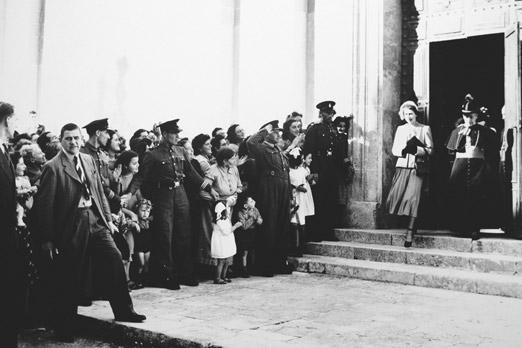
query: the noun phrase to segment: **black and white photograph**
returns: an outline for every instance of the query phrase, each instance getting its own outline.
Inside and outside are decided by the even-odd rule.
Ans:
[[[522,339],[522,0],[0,0],[0,348],[120,348],[213,347],[236,348],[393,347],[469,347],[520,348]]]

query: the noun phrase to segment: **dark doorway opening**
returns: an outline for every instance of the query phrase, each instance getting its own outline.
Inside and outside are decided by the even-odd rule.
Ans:
[[[460,116],[460,109],[466,94],[471,93],[481,106],[487,106],[494,120],[501,120],[501,110],[504,103],[504,34],[493,34],[491,35],[477,36],[463,39],[430,43],[430,96],[428,122],[431,127],[434,139],[435,149],[432,159],[432,167],[428,187],[428,197],[425,212],[426,227],[442,229],[447,228],[448,204],[448,180],[451,168],[451,159],[446,150],[445,144],[450,133],[454,128]]]

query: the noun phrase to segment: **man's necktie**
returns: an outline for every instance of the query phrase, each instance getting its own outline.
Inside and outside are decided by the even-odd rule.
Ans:
[[[74,160],[75,168],[79,176],[79,177],[84,189],[83,191],[84,197],[85,199],[89,199],[91,195],[91,193],[88,185],[87,182],[83,168],[81,164],[81,160],[79,160],[78,156],[74,156]]]

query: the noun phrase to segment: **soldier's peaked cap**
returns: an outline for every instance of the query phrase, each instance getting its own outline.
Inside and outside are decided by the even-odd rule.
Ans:
[[[334,107],[336,103],[333,101],[324,101],[317,104],[316,107],[318,109],[321,111],[329,111],[335,113],[335,110],[332,108]]]
[[[91,122],[83,127],[83,128],[87,130],[88,133],[91,133],[96,131],[99,130],[103,131],[108,129],[108,118],[104,118],[102,119],[96,120]]]
[[[179,133],[183,130],[178,126],[179,119],[175,119],[173,120],[167,121],[160,124],[159,126],[162,132],[173,133]]]
[[[264,124],[259,128],[262,129],[269,125],[272,125],[272,130],[281,130],[283,129],[279,127],[279,122],[278,120],[275,120],[268,122]]]

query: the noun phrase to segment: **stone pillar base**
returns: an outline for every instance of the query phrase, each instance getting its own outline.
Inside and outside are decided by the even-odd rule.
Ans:
[[[378,226],[378,219],[380,204],[376,202],[358,201],[351,201],[347,206],[344,216],[343,223],[344,227],[358,228],[369,229],[376,229]]]

